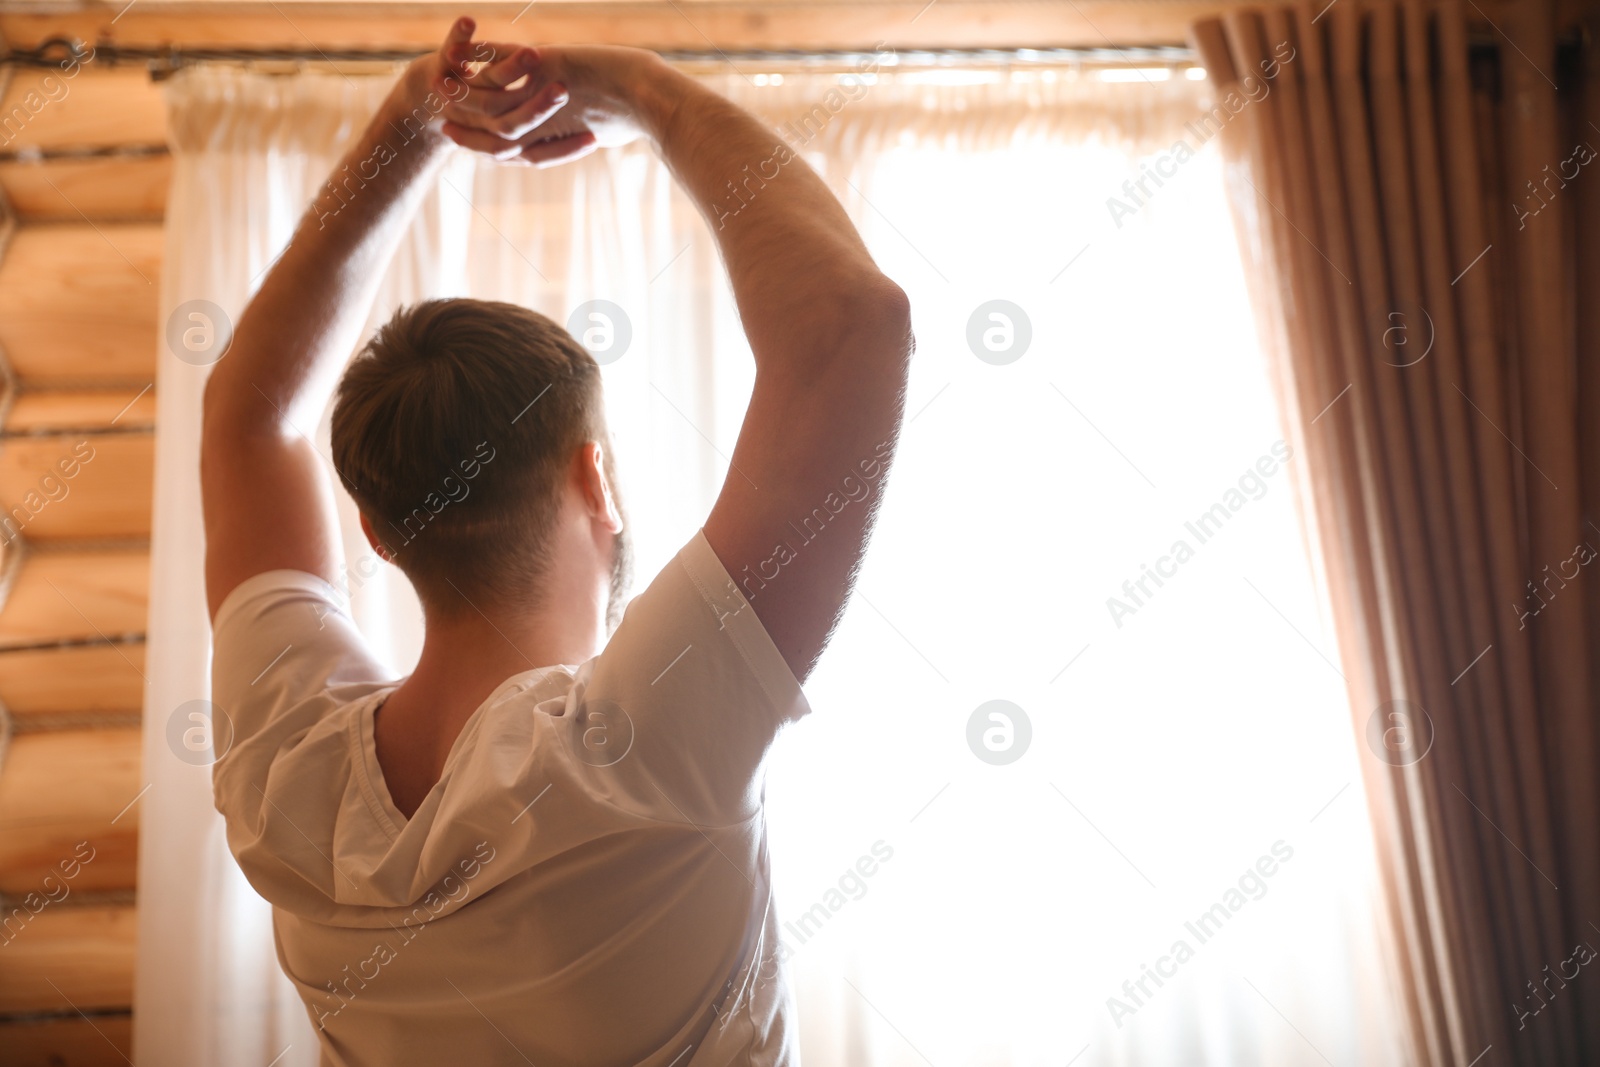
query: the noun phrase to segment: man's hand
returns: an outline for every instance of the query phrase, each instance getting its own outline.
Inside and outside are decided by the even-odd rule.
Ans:
[[[414,108],[431,94],[453,101],[463,94],[463,87],[472,85],[473,64],[489,65],[507,57],[496,53],[494,47],[486,42],[473,42],[474,20],[464,17],[454,22],[440,49],[414,59],[391,91],[387,105],[406,110]]]
[[[661,82],[657,76],[666,65],[654,53],[634,48],[601,46],[536,48],[481,43],[448,45],[445,54],[458,64],[475,50],[491,52],[496,58],[466,80],[472,91],[445,109],[443,133],[456,143],[502,160],[548,166],[575,160],[599,148],[625,145],[648,131],[651,122],[645,112],[653,102],[647,90]]]

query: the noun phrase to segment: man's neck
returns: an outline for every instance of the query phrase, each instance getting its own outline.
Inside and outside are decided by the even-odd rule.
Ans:
[[[466,704],[468,715],[506,679],[521,672],[564,664],[576,666],[594,656],[604,642],[603,622],[595,611],[565,610],[514,616],[471,613],[430,621],[417,667],[401,688],[409,690],[408,697],[433,697],[430,702],[441,708]]]
[[[510,677],[538,668],[581,664],[597,653],[604,640],[603,618],[593,609],[497,618],[479,614],[432,620],[417,667],[379,709],[376,726],[376,753],[393,801],[408,818],[441,774],[447,756],[465,724],[489,696]]]

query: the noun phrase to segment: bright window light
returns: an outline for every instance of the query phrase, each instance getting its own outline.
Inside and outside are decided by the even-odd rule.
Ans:
[[[1172,74],[1171,69],[1166,67],[1113,67],[1103,69],[1098,72],[1101,80],[1109,82],[1161,82],[1169,80]]]
[[[1108,146],[1021,141],[1003,152],[969,151],[923,133],[848,175],[866,204],[833,174],[878,262],[910,295],[918,341],[901,450],[856,595],[807,690],[816,713],[778,740],[767,792],[784,943],[790,944],[807,1060],[903,1067],[935,1064],[1059,1065],[1087,1046],[1084,1064],[1204,1062],[1253,1067],[1322,1063],[1260,998],[1252,984],[1334,1063],[1400,1061],[1364,1058],[1378,944],[1368,912],[1371,843],[1338,653],[1323,619],[1295,508],[1302,460],[1281,461],[1282,432],[1257,338],[1214,145],[1173,169]],[[1017,763],[990,766],[969,747],[969,724],[979,706],[998,699],[1025,710],[1032,740]],[[1032,339],[1020,359],[1000,366],[980,358],[969,339],[1018,322],[972,315],[996,299],[1023,309]],[[1203,943],[1186,929],[1266,856],[1275,869],[1223,932]],[[1195,954],[1135,1005],[1124,991],[1184,939]],[[894,855],[839,899],[840,878],[881,840]],[[1233,492],[1243,504],[1204,542],[1188,528]],[[1119,219],[1106,206],[1113,196],[1129,206]],[[1172,563],[1180,539],[1194,555]],[[1134,1010],[1113,1017],[1113,996]]]
[[[897,75],[899,81],[906,84],[922,84],[956,86],[999,83],[1003,76],[1000,71],[964,69],[908,71]]]

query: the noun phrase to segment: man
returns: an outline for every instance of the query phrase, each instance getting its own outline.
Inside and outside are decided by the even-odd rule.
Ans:
[[[874,517],[860,487],[884,478],[898,430],[912,341],[905,295],[881,274],[826,186],[756,120],[647,52],[622,48],[483,48],[463,18],[438,52],[411,65],[245,310],[206,391],[202,463],[215,703],[233,722],[234,742],[215,768],[215,796],[241,869],[273,906],[279,959],[305,1001],[327,1064],[760,1065],[797,1062],[767,871],[762,764],[776,730],[809,710],[801,689],[840,614]],[[426,642],[413,674],[388,679],[341,606],[339,540],[325,461],[295,427],[315,425],[368,316],[383,269],[440,165],[456,146],[544,166],[640,136],[648,137],[714,228],[758,367],[751,401],[723,489],[703,527],[617,621],[629,556],[594,360],[551,320],[512,305],[447,300],[401,311],[338,382],[332,456],[375,551],[407,574],[425,607]],[[757,180],[745,168],[773,160]]]

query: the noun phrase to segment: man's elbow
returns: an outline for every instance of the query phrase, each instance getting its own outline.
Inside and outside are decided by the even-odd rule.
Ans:
[[[882,292],[874,298],[881,304],[880,312],[889,335],[895,339],[906,357],[910,356],[915,346],[911,315],[910,298],[900,286],[885,276],[881,283]]]
[[[850,341],[841,347],[882,359],[895,360],[907,366],[915,347],[909,297],[899,285],[886,276],[878,275],[853,289],[848,299],[841,333]]]
[[[201,444],[203,453],[237,448],[263,442],[280,443],[299,435],[282,408],[256,387],[247,384],[243,393],[236,387],[240,384],[214,372],[205,385],[202,395]]]

